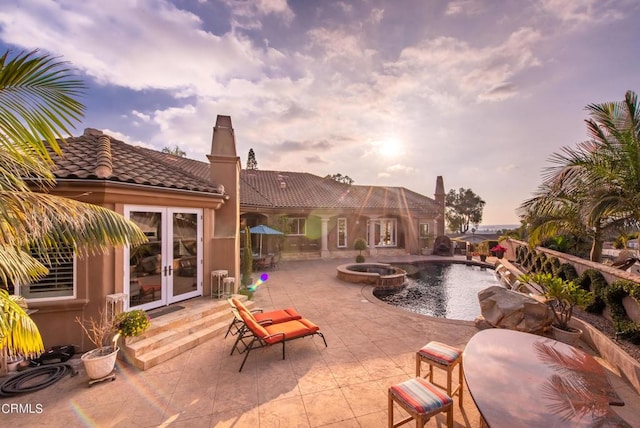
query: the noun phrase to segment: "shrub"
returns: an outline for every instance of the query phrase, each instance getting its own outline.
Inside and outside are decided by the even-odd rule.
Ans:
[[[542,273],[545,273],[554,275],[556,270],[560,265],[560,264],[559,260],[555,257],[549,257],[542,265],[541,270],[542,268]]]
[[[116,315],[114,323],[116,329],[122,336],[127,337],[137,336],[143,333],[150,325],[150,321],[145,311],[141,310],[130,310],[132,311],[123,312],[117,315]]]
[[[361,251],[366,250],[367,246],[367,242],[363,239],[362,238],[358,238],[354,243],[354,248],[360,252],[356,258],[356,262],[359,263],[363,263],[365,260],[364,256],[362,256]]]
[[[241,284],[245,286],[252,284],[253,262],[253,258],[251,244],[251,235],[249,227],[245,227],[244,232],[244,248],[241,262],[242,266],[242,273]]]
[[[585,307],[586,312],[601,314],[606,305],[604,295],[603,293],[608,286],[607,282],[603,275],[598,271],[594,269],[587,269],[575,282],[583,289],[587,291],[592,291],[594,295],[593,301]]]
[[[568,263],[563,263],[556,269],[555,275],[565,280],[573,281],[577,280],[579,276],[575,268],[572,264]]]
[[[536,255],[533,261],[533,263],[531,267],[531,271],[538,273],[543,273],[543,266],[547,259],[547,257],[545,253],[541,252],[540,253]]]
[[[521,278],[527,281],[531,280],[540,285],[544,288],[544,295],[548,300],[548,304],[553,308],[554,316],[556,321],[555,326],[563,330],[569,330],[568,324],[572,317],[573,313],[574,307],[583,307],[589,303],[593,297],[592,293],[581,288],[572,281],[567,281],[549,274],[538,274],[532,275],[525,275]]]

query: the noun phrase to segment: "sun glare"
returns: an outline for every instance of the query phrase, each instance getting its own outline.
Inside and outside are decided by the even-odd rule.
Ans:
[[[403,154],[403,145],[396,139],[391,138],[376,143],[376,149],[379,155],[388,158],[392,158],[397,157]]]

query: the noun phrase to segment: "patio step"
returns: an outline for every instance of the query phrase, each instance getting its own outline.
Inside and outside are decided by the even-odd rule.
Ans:
[[[233,317],[226,300],[212,300],[205,298],[200,298],[193,301],[178,303],[185,308],[151,319],[151,325],[143,335],[126,339],[121,353],[126,361],[141,370],[146,370],[181,354],[215,337],[224,335]],[[246,300],[246,296],[235,296],[243,300],[248,307],[252,307],[254,303]]]

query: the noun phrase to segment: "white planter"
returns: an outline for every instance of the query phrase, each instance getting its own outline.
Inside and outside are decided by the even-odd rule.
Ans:
[[[17,372],[18,365],[23,361],[24,361],[24,357],[17,355],[19,356],[8,356],[7,359],[7,370],[10,374],[11,373]]]
[[[575,346],[578,342],[582,334],[582,330],[578,329],[579,328],[569,327],[574,331],[569,331],[563,330],[552,325],[552,329],[554,338],[559,341],[570,345]]]
[[[82,355],[81,360],[82,360],[86,371],[89,378],[95,380],[104,378],[111,374],[114,369],[119,349],[118,347],[114,348],[110,346],[108,347],[104,347],[92,350]]]

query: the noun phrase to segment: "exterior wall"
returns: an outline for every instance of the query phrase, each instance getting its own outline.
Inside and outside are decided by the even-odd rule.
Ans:
[[[85,351],[94,347],[83,334],[80,327],[75,321],[76,317],[87,319],[91,317],[98,318],[100,311],[105,311],[106,295],[124,291],[124,250],[120,248],[110,250],[108,254],[90,256],[76,259],[76,298],[54,301],[29,301],[29,308],[38,310],[31,315],[37,324],[47,348],[56,345],[75,344]],[[224,203],[221,198],[209,195],[185,192],[168,191],[149,187],[123,185],[101,182],[74,182],[61,180],[53,193],[102,206],[123,214],[125,205],[143,205],[169,207],[203,208],[203,234],[206,243],[214,231],[215,211]],[[212,246],[203,245],[203,292],[206,296],[209,291],[208,270],[211,264],[217,263],[219,256]]]

